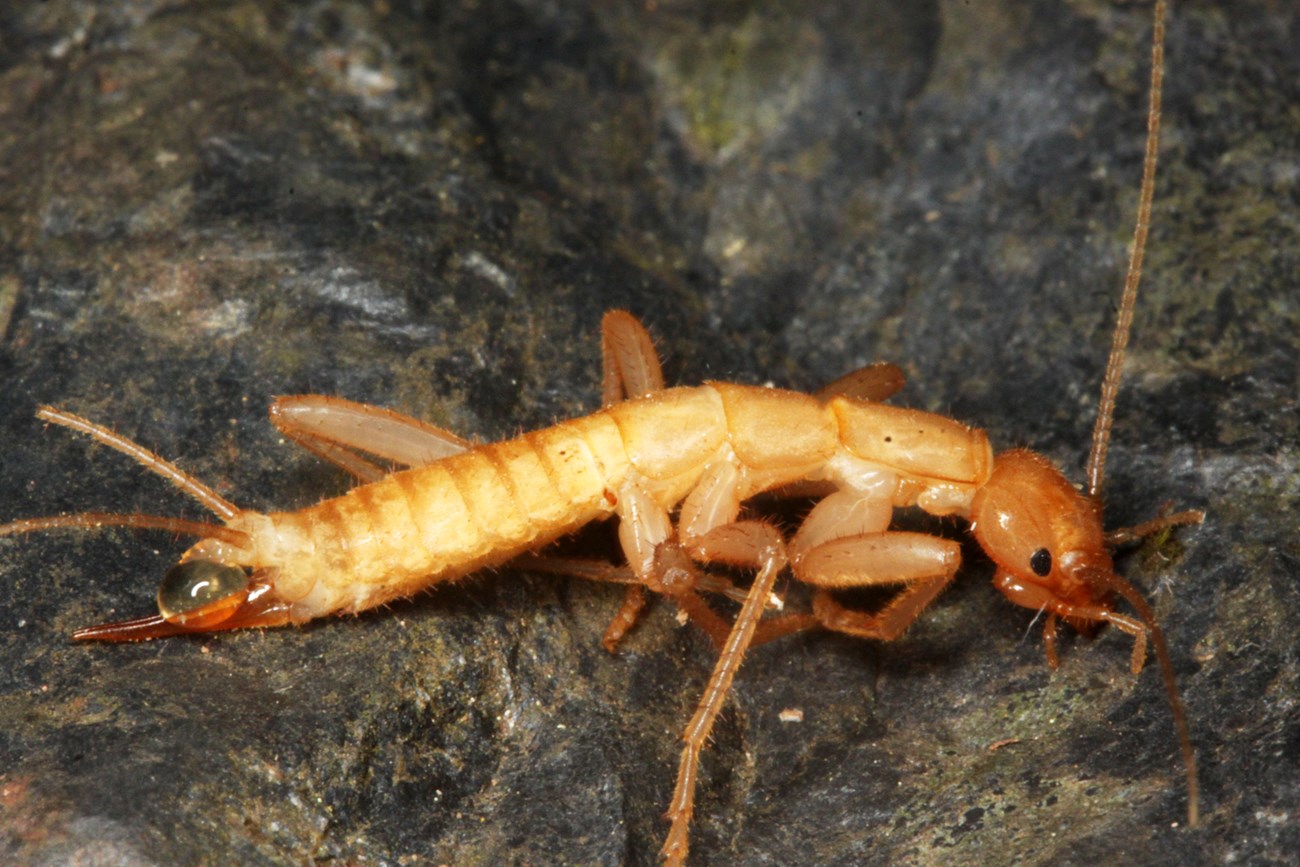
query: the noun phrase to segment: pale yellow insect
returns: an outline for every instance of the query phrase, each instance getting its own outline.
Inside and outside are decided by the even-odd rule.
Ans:
[[[1153,58],[1151,126],[1134,253],[1090,455],[1088,495],[1080,494],[1046,459],[1019,449],[995,456],[984,433],[938,415],[881,404],[902,382],[890,365],[857,371],[817,395],[720,383],[666,390],[649,336],[632,315],[614,310],[602,321],[605,408],[591,415],[499,443],[475,446],[444,430],[383,410],[328,397],[283,397],[271,407],[272,422],[287,435],[364,482],[346,494],[296,512],[262,513],[241,509],[167,461],[116,433],[67,412],[44,406],[37,416],[87,434],[166,478],[217,515],[220,525],[138,514],[89,513],[19,520],[0,526],[0,536],[57,528],[121,525],[172,530],[201,537],[162,581],[158,615],[79,629],[77,639],[119,641],[303,622],[323,615],[361,611],[531,552],[594,520],[615,517],[629,571],[592,567],[584,575],[629,583],[628,598],[605,636],[612,646],[635,620],[647,588],[669,595],[722,649],[696,713],[688,725],[663,853],[669,863],[685,862],[699,754],[749,645],[800,629],[821,628],[884,641],[898,637],[953,579],[961,562],[957,543],[927,534],[890,530],[893,511],[903,507],[964,518],[997,569],[995,584],[1015,603],[1047,614],[1044,636],[1049,665],[1056,666],[1056,629],[1061,618],[1084,631],[1108,622],[1135,639],[1131,669],[1140,671],[1152,639],[1168,689],[1188,774],[1188,818],[1195,825],[1198,807],[1194,757],[1163,638],[1147,603],[1112,567],[1097,501],[1114,398],[1140,271],[1155,160],[1164,4],[1158,3]],[[768,524],[739,517],[747,499],[794,485],[815,487],[822,498],[790,541]],[[811,612],[760,621],[784,566],[816,589]],[[870,614],[844,608],[830,594],[838,588],[898,584],[904,588],[884,610]],[[746,593],[696,567],[717,562],[756,568],[756,577]],[[721,620],[698,593],[704,589],[745,599],[733,625]],[[1143,533],[1200,518],[1185,512],[1120,533]],[[362,453],[411,468],[390,474]],[[1137,617],[1113,609],[1114,595],[1126,598]]]

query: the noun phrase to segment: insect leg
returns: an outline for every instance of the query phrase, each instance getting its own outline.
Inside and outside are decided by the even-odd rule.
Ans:
[[[602,405],[608,407],[623,400],[641,397],[664,388],[661,366],[650,335],[638,319],[627,311],[614,310],[604,313],[601,323],[602,375]],[[626,633],[636,624],[648,601],[643,582],[627,585],[621,606],[606,630],[602,640],[604,647],[612,653]]]
[[[619,540],[628,563],[640,583],[636,586],[655,590],[668,596],[720,646],[724,643],[728,630],[726,625],[696,594],[696,577],[688,557],[674,555],[671,550],[681,544],[676,539],[668,512],[637,480],[630,480],[621,487],[618,493]],[[635,620],[635,612],[631,619],[627,618],[628,604],[627,599],[607,630],[604,641],[607,648],[615,647]]]
[[[815,396],[824,403],[834,397],[845,397],[856,400],[870,402],[881,402],[895,394],[905,385],[905,377],[901,369],[891,363],[879,362],[847,373],[817,391]]]
[[[1058,628],[1059,616],[1053,612],[1048,614],[1045,620],[1042,633],[1047,665],[1053,672],[1059,668],[1058,637]]]
[[[960,549],[957,543],[918,533],[890,532],[877,536],[845,538],[829,542],[807,553],[796,568],[797,577],[820,588],[814,596],[813,613],[824,628],[860,637],[889,641],[896,639],[921,613],[953,579],[960,561]],[[847,609],[834,600],[828,589],[871,586],[904,583],[904,589],[881,610],[873,614]]]
[[[683,746],[674,793],[666,816],[672,823],[661,851],[668,865],[684,864],[689,849],[689,831],[700,755],[751,642],[778,575],[788,561],[785,540],[777,528],[755,521],[737,521],[741,497],[748,488],[747,470],[730,451],[711,461],[681,507],[678,526],[680,542],[661,545],[656,553],[656,566],[663,568],[666,554],[690,554],[682,571],[688,578],[695,572],[690,560],[758,567],[758,572],[737,618],[720,645],[720,654],[694,715],[683,732]],[[712,613],[693,591],[680,597],[706,608],[707,614],[682,605],[694,621],[706,626]]]
[[[613,310],[603,316],[601,326],[603,371],[602,402],[605,407],[619,402],[624,398],[633,399],[664,389],[664,383],[660,363],[651,337],[637,318],[625,311]]]
[[[668,865],[684,864],[688,852],[690,823],[700,755],[750,644],[777,575],[788,562],[784,540],[777,528],[755,521],[741,521],[716,527],[694,541],[690,548],[692,556],[701,560],[750,564],[760,567],[746,600],[721,649],[717,662],[698,706],[682,736],[684,742],[674,793],[666,816],[672,824],[661,851]]]
[[[276,398],[269,410],[270,421],[282,434],[318,456],[340,467],[364,483],[373,482],[388,474],[389,470],[362,456],[361,452],[409,467],[421,466],[471,448],[473,444],[451,432],[411,417],[378,407],[327,396],[303,395]]]
[[[548,555],[526,554],[510,561],[511,565],[521,569],[580,578],[585,580],[626,585],[644,585],[628,565],[617,565],[599,560],[571,557],[553,557]],[[724,596],[739,604],[744,602],[748,595],[748,588],[735,585],[724,577],[700,571],[694,577],[695,589]],[[784,603],[775,595],[767,601],[770,608],[778,611]]]
[[[892,510],[887,492],[891,485],[881,484],[870,490],[843,490],[824,499],[809,515],[791,545],[791,560],[796,577],[819,588],[813,599],[813,614],[823,627],[855,636],[888,641],[897,638],[953,579],[960,564],[960,547],[957,543],[926,534],[886,530]],[[883,610],[872,614],[847,609],[834,600],[829,590],[900,583],[906,586]]]
[[[727,527],[748,526],[748,522],[738,523],[741,495],[748,486],[746,472],[733,453],[728,452],[707,463],[695,486],[684,500],[678,517],[677,534],[681,550],[673,560],[674,571],[662,571],[662,580],[677,579],[667,590],[691,619],[703,627],[721,650],[735,627],[729,630],[695,591],[703,585],[703,575],[692,562],[727,562],[733,565],[762,567],[755,549],[744,546],[710,546],[709,540],[720,538],[717,534],[725,534]],[[664,546],[656,553],[656,565],[666,557]]]

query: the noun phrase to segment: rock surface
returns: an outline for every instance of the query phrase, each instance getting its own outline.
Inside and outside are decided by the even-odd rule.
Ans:
[[[50,0],[0,14],[0,520],[86,509],[197,515],[197,507],[113,453],[33,420],[38,404],[64,406],[141,440],[248,508],[292,508],[344,489],[344,479],[279,441],[263,415],[273,395],[324,392],[392,407],[484,440],[595,408],[600,313],[623,306],[648,321],[674,382],[726,379],[810,389],[877,358],[902,364],[910,380],[898,401],[986,427],[997,446],[1031,445],[1080,475],[1132,222],[1144,135],[1149,7],[1101,2],[536,3],[100,3]],[[1295,635],[1300,631],[1297,164],[1300,141],[1300,23],[1293,3],[1195,3],[1171,9],[1164,141],[1150,252],[1105,490],[1112,527],[1147,519],[1165,502],[1209,510],[1206,525],[1122,558],[1122,570],[1151,595],[1168,635],[1202,766],[1202,828],[1184,829],[1185,784],[1157,671],[1128,675],[1129,642],[1115,633],[1065,643],[1060,671],[1047,670],[1032,617],[999,597],[973,547],[963,577],[902,640],[888,647],[818,634],[760,647],[746,663],[705,760],[693,836],[693,864],[1279,863],[1300,848],[1300,728]],[[293,629],[117,646],[72,646],[74,627],[150,612],[155,583],[184,544],[165,535],[112,532],[0,539],[0,856],[24,863],[428,863],[655,863],[679,741],[714,659],[708,642],[659,603],[615,657],[598,644],[621,595],[610,587],[504,569],[375,613]]]

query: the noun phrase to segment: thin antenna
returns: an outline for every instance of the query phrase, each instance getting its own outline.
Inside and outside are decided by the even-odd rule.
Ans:
[[[1088,494],[1097,498],[1101,488],[1117,393],[1119,389],[1123,362],[1130,333],[1149,225],[1160,131],[1166,1],[1156,0],[1152,42],[1152,62],[1149,97],[1148,126],[1138,211],[1124,288],[1105,374],[1103,380],[1086,473]]]
[[[249,543],[249,537],[247,533],[223,525],[155,515],[90,512],[39,518],[20,519],[0,526],[0,536],[4,536],[64,529],[97,529],[107,527],[122,526],[140,529],[155,529],[202,538],[214,538],[238,547],[246,547]]]
[[[63,426],[90,436],[97,441],[126,455],[150,471],[167,479],[175,486],[213,512],[224,521],[229,521],[239,515],[241,510],[209,487],[171,463],[151,451],[108,429],[74,414],[48,406],[41,406],[36,414],[42,420]]]

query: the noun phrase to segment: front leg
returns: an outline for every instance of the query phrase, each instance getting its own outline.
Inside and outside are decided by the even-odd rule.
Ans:
[[[839,539],[817,546],[795,562],[795,574],[803,581],[819,588],[813,599],[813,614],[824,628],[863,638],[892,641],[899,637],[952,581],[960,564],[960,548],[957,543],[924,534],[905,532],[886,532],[880,534]],[[839,604],[830,594],[831,589],[903,584],[902,590],[880,611],[872,613],[851,610]]]
[[[887,530],[893,514],[892,496],[897,482],[893,474],[882,472],[868,475],[821,500],[805,520],[790,546],[791,568],[798,579],[817,588],[811,615],[792,614],[760,624],[755,640],[761,643],[794,632],[818,627],[858,637],[887,641],[897,639],[953,579],[961,562],[958,543],[925,534]],[[900,584],[904,588],[882,610],[873,613],[851,610],[833,599],[833,590]]]

